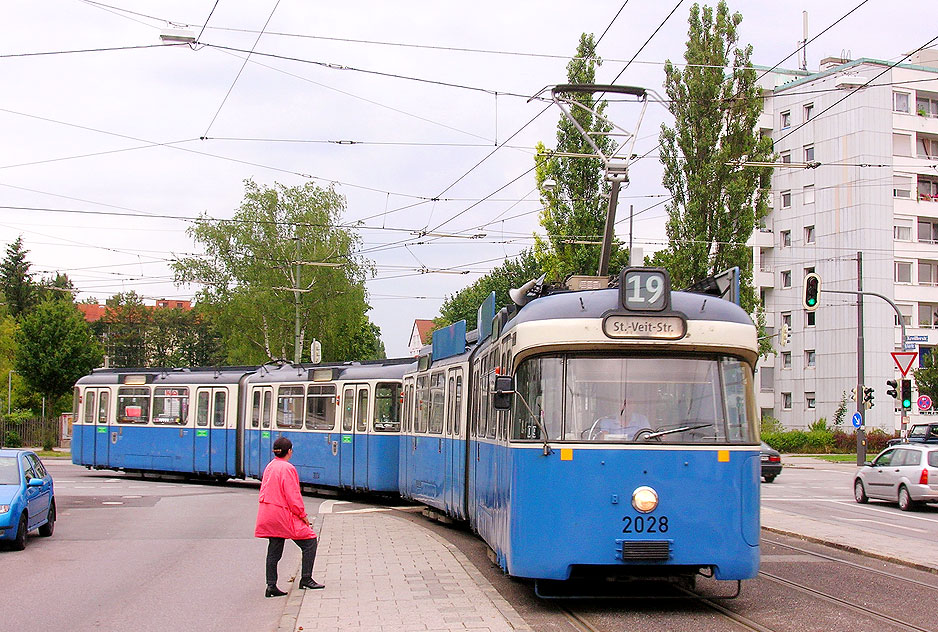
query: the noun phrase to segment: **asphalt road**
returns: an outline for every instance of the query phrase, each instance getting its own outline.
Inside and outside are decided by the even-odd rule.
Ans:
[[[223,485],[155,481],[109,472],[90,471],[62,460],[43,460],[55,480],[58,518],[53,536],[47,539],[31,533],[25,552],[0,550],[3,585],[0,594],[0,628],[81,631],[119,630],[154,631],[274,630],[278,627],[283,609],[283,599],[264,599],[264,562],[267,542],[253,538],[258,483],[231,483]],[[299,551],[288,545],[280,565],[281,585],[298,569]],[[315,511],[320,500],[306,496],[308,510]]]

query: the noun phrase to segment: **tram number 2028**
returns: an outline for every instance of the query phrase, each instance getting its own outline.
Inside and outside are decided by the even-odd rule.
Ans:
[[[627,516],[623,518],[624,527],[622,533],[666,533],[669,528],[669,520],[667,516]]]

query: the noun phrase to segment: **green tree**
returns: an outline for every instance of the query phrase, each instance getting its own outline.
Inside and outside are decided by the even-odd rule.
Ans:
[[[438,328],[463,320],[467,320],[467,329],[471,330],[477,327],[478,307],[493,290],[496,294],[496,305],[507,305],[512,303],[507,290],[519,287],[529,280],[537,278],[543,274],[543,269],[532,250],[524,250],[515,259],[505,259],[502,264],[464,289],[445,299],[440,310],[440,316],[434,321]]]
[[[664,166],[663,184],[671,194],[666,227],[668,247],[653,256],[652,262],[669,270],[674,288],[685,287],[710,275],[738,266],[741,273],[741,304],[750,313],[756,311],[757,299],[752,287],[752,254],[746,242],[767,211],[767,197],[771,181],[772,167],[733,166],[740,161],[770,161],[773,153],[771,138],[760,136],[757,122],[763,108],[756,72],[750,64],[751,46],[740,47],[737,30],[743,18],[739,12],[730,14],[725,2],[721,0],[716,9],[696,4],[690,10],[688,37],[684,57],[687,64],[682,72],[668,60],[665,67],[668,108],[675,120],[673,127],[663,124],[660,131],[661,162]]]
[[[5,258],[0,264],[0,283],[9,314],[17,318],[31,307],[35,302],[37,293],[35,284],[32,280],[29,272],[30,264],[25,257],[29,251],[24,249],[21,235],[15,241],[8,245]]]
[[[76,291],[73,283],[67,274],[56,272],[54,276],[46,277],[42,279],[37,288],[37,294],[39,302],[49,299],[69,302],[73,302],[73,298]]]
[[[580,158],[557,156],[542,143],[538,143],[535,164],[536,181],[543,210],[540,215],[540,223],[547,233],[547,239],[535,238],[535,254],[550,279],[558,280],[571,274],[597,274],[608,204],[609,183],[605,181],[603,162],[598,158]],[[597,102],[593,94],[578,93],[571,96],[584,107],[571,108],[571,113],[583,129],[592,133],[593,140],[606,156],[614,152],[615,144],[607,134],[612,128],[607,121],[590,113],[593,108],[602,115],[606,102]],[[567,64],[567,82],[571,84],[591,84],[595,82],[595,70],[603,62],[597,53],[593,34],[582,33],[575,57]],[[561,117],[557,127],[555,152],[583,154],[596,154],[588,142],[566,117]],[[613,244],[610,270],[625,258]],[[543,185],[548,178],[556,183],[552,189]]]
[[[142,297],[133,291],[115,294],[106,301],[107,309],[105,315],[93,328],[99,339],[103,341],[110,365],[116,367],[146,367],[151,365],[152,309],[145,305]]]
[[[914,378],[916,390],[921,394],[927,395],[934,401],[938,401],[938,353],[932,352],[925,356],[922,360],[922,367],[913,370],[912,375]]]
[[[359,346],[343,333],[352,330],[377,339],[376,328],[360,328],[361,321],[369,308],[363,283],[372,270],[370,262],[354,254],[361,242],[356,232],[338,225],[345,208],[345,199],[330,188],[325,190],[312,183],[293,188],[277,184],[269,188],[247,180],[243,203],[230,221],[217,221],[204,217],[188,232],[207,254],[183,259],[174,265],[176,283],[200,283],[199,300],[211,309],[227,350],[226,362],[252,364],[277,358],[298,360],[308,355],[308,339],[316,338],[322,343],[324,360],[353,360]]]
[[[101,364],[102,352],[83,316],[74,305],[68,302],[48,300],[40,304],[24,316],[16,336],[17,348],[15,359],[15,369],[31,389],[45,396],[50,403],[70,390],[76,380]]]

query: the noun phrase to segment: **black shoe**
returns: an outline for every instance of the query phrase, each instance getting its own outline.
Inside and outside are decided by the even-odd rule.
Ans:
[[[272,597],[276,597],[283,596],[287,594],[286,592],[282,591],[276,586],[267,586],[265,593],[265,597],[269,598]]]
[[[301,579],[299,586],[300,589],[323,589],[325,584],[321,584],[310,578],[311,579]]]

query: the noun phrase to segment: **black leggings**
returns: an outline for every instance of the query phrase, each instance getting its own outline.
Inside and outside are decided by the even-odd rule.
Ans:
[[[268,586],[275,586],[278,578],[278,565],[283,553],[285,538],[270,537],[268,546],[266,562],[266,580]],[[308,580],[312,578],[312,573],[318,542],[318,538],[293,540],[302,550],[301,575],[301,580]]]

